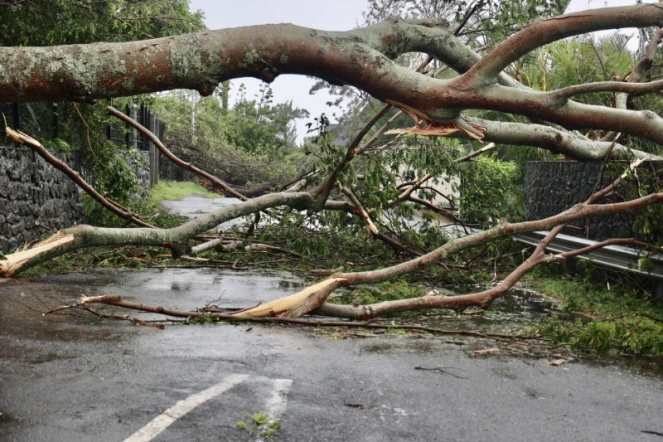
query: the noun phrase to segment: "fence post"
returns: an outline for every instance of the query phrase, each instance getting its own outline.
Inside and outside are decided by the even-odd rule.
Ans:
[[[128,150],[130,147],[130,131],[131,127],[129,123],[125,123],[125,145]],[[124,113],[125,115],[130,116],[130,108],[128,104],[125,108]]]
[[[134,127],[132,128],[133,140],[133,145],[134,149],[138,149],[138,133],[137,129]],[[131,117],[136,121],[138,121],[137,107],[136,103],[132,101],[131,113]]]
[[[52,116],[52,138],[55,139],[59,138],[59,131],[58,110],[58,104],[54,102],[52,102],[50,108],[51,108]]]
[[[154,174],[154,184],[157,184],[159,182],[160,174],[159,166],[160,164],[160,151],[155,148]],[[162,126],[161,122],[158,118],[158,113],[154,113],[154,122],[153,133],[163,142],[160,136],[161,132],[161,126]]]
[[[140,124],[147,128],[148,124],[145,111],[146,107],[144,103],[141,103],[140,110],[140,121],[139,119]],[[140,137],[141,143],[140,141],[141,148],[139,149],[144,150],[148,150],[147,139],[145,135],[141,134]]]
[[[154,164],[156,159],[158,159],[158,152],[154,144],[150,140],[149,144],[149,155],[150,177],[150,186],[154,186],[157,182],[157,178],[155,176],[155,168]],[[148,109],[146,110],[148,126],[147,127],[150,132],[154,133],[155,119],[153,114]]]

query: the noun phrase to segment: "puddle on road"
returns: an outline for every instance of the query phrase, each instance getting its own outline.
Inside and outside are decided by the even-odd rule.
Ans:
[[[368,353],[381,354],[396,351],[404,351],[409,353],[428,354],[438,354],[442,351],[444,351],[439,344],[439,340],[411,340],[405,341],[395,336],[391,338],[394,339],[384,340],[374,343],[368,342],[360,347],[360,353]]]
[[[98,319],[81,316],[61,315],[42,316],[42,312],[76,301],[83,295],[96,295],[101,287],[118,278],[114,273],[108,272],[99,273],[95,272],[86,274],[71,274],[42,278],[32,278],[25,280],[19,280],[0,286],[0,337],[12,339],[26,339],[42,341],[83,342],[118,338],[120,333],[105,326],[90,327],[99,324]]]
[[[224,307],[242,307],[268,301],[292,293],[295,287],[301,284],[301,280],[287,273],[264,272],[242,273],[209,269],[171,269],[166,271],[160,270],[125,271],[101,271],[86,273],[76,273],[19,279],[0,285],[0,368],[4,361],[19,361],[36,366],[87,354],[89,349],[108,348],[132,353],[143,337],[151,344],[158,340],[167,340],[169,351],[174,352],[173,335],[156,329],[149,327],[136,327],[128,322],[84,316],[86,312],[70,312],[76,316],[51,314],[43,317],[42,312],[77,302],[81,296],[120,295],[128,300],[183,310],[193,310],[209,303]],[[115,307],[98,305],[93,308],[99,312],[130,316],[144,320],[163,319],[162,316],[124,310]],[[201,332],[196,326],[181,328],[174,333],[180,336],[193,336],[189,339],[175,340],[184,352],[191,353],[191,344]],[[212,333],[218,336],[232,333],[232,329],[212,330],[214,326],[202,326],[208,328],[202,333]],[[218,349],[202,348],[198,350],[206,354],[227,351],[226,346]],[[286,328],[273,330],[264,329],[264,333],[284,334]]]
[[[119,342],[138,333],[148,333],[153,330],[139,327],[118,327],[118,322],[87,317],[51,315],[44,317],[39,313],[65,303],[73,303],[83,295],[119,294],[129,300],[183,310],[192,310],[210,303],[226,307],[242,307],[272,300],[299,290],[305,283],[299,278],[284,272],[266,272],[240,273],[210,269],[169,269],[171,270],[107,271],[31,278],[0,285],[0,340],[6,344],[1,353],[15,353],[12,349],[19,341],[77,343],[104,341]],[[403,321],[445,329],[502,332],[517,330],[561,312],[553,302],[529,290],[515,288],[507,295],[497,300],[489,310],[470,312],[461,315],[445,310],[433,314],[413,315]],[[361,353],[411,352],[425,354],[443,352],[439,343],[456,343],[457,337],[441,337],[437,339],[402,339],[398,336],[390,336],[394,339],[367,342],[361,346]],[[626,370],[655,375],[663,375],[663,358],[583,357],[583,361],[601,365],[620,366]],[[38,364],[51,361],[54,356],[47,351],[37,353],[27,362]],[[142,319],[154,317],[140,313],[130,313]],[[330,329],[322,329],[321,334],[338,333]],[[110,311],[122,314],[128,313],[109,307]],[[278,333],[290,333],[285,329],[278,329]]]
[[[600,356],[586,356],[581,359],[584,364],[591,366],[617,368],[625,372],[636,375],[645,376],[655,376],[663,379],[663,357],[659,356],[621,356],[604,355]]]
[[[126,330],[114,326],[115,321],[101,321],[97,318],[65,315],[52,315],[42,316],[42,312],[67,304],[74,304],[82,296],[119,295],[128,300],[182,310],[194,310],[210,303],[223,307],[244,307],[261,302],[266,302],[290,294],[302,285],[302,281],[288,273],[267,272],[241,273],[208,269],[171,269],[167,271],[160,270],[126,271],[101,271],[28,278],[0,286],[0,337],[25,338],[46,341],[86,341],[118,339]],[[107,306],[97,306],[104,311],[146,319],[154,316],[136,312],[130,312]]]

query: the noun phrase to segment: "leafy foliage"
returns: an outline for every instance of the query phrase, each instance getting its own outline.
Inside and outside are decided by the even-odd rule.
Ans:
[[[209,191],[197,183],[193,182],[180,182],[161,180],[151,188],[150,195],[152,201],[157,202],[164,200],[178,200],[190,195],[196,194],[211,198],[220,197],[220,195]]]
[[[461,210],[464,218],[478,223],[483,227],[494,224],[501,219],[507,219],[512,222],[521,220],[523,216],[522,210],[523,190],[517,168],[514,164],[500,161],[489,157],[478,157],[478,159],[470,164],[463,170],[461,192]]]
[[[663,320],[653,298],[642,293],[638,286],[650,286],[647,281],[640,281],[636,285],[612,273],[600,272],[592,266],[583,268],[578,276],[572,276],[568,269],[557,266],[537,269],[526,282],[546,294],[562,301],[564,311],[577,317],[576,321],[570,322],[556,318],[539,325],[539,332],[557,343],[565,343],[577,348],[606,352],[615,350],[638,354],[663,354]]]
[[[255,432],[264,437],[270,437],[275,435],[277,430],[281,428],[281,421],[271,420],[262,410],[251,415],[251,423],[253,424],[251,428],[243,421],[238,421],[236,424],[236,428],[247,431],[251,434]]]
[[[4,12],[0,17],[0,45],[5,46],[45,46],[69,44],[89,43],[99,41],[127,41],[173,35],[201,30],[204,26],[202,12],[190,13],[189,8],[190,0],[141,0],[137,1],[121,0],[72,1],[68,0],[33,0],[28,2],[16,1],[3,6]]]
[[[375,303],[383,301],[388,301],[406,299],[420,297],[425,295],[425,290],[418,285],[412,285],[404,281],[397,281],[395,282],[384,282],[374,287],[366,286],[359,287],[355,290],[341,296],[334,298],[332,302],[339,303],[347,303],[357,305],[362,305]]]
[[[276,179],[285,181],[295,176],[298,162],[303,156],[297,149],[294,120],[308,116],[307,111],[293,107],[292,102],[274,104],[271,89],[264,85],[253,100],[246,99],[244,86],[240,84],[240,99],[230,108],[226,108],[225,95],[231,86],[228,81],[211,96],[203,98],[197,97],[197,93],[179,90],[154,97],[152,105],[168,128],[165,141],[172,151],[200,165],[205,165],[205,169],[226,181],[240,185],[265,182]],[[181,117],[190,114],[191,119]]]
[[[44,46],[95,42],[99,41],[116,42],[160,37],[203,30],[203,13],[189,11],[189,0],[168,0],[164,1],[148,0],[131,1],[125,0],[74,1],[64,0],[34,0],[27,2],[10,2],[2,7],[4,12],[0,16],[0,46]],[[73,103],[25,104],[27,117],[22,120],[22,130],[42,141],[45,146],[63,154],[75,161],[85,177],[97,190],[115,201],[136,211],[146,208],[146,203],[140,202],[140,191],[133,172],[122,159],[115,154],[122,148],[107,139],[106,131],[111,120],[105,109],[110,101],[101,99],[97,104]],[[123,221],[111,221],[112,215],[108,213],[98,204],[84,196],[84,211],[91,222],[106,225],[122,225]],[[133,98],[121,98],[111,103],[123,108],[132,103]],[[54,114],[57,118],[57,128],[50,128],[48,124],[53,118]]]

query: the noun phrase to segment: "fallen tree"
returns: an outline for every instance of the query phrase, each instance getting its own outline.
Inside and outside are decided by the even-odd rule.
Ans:
[[[283,206],[302,211],[342,210],[360,217],[370,235],[386,242],[396,250],[408,252],[407,247],[381,233],[373,218],[381,215],[365,209],[353,190],[341,181],[356,159],[373,150],[378,136],[386,130],[389,122],[375,132],[374,127],[392,105],[413,120],[414,127],[399,132],[433,136],[445,136],[535,147],[583,160],[634,156],[641,159],[654,157],[620,144],[609,133],[622,133],[663,145],[663,119],[651,111],[588,105],[572,99],[586,93],[646,94],[663,91],[663,80],[646,83],[612,81],[578,85],[550,91],[536,91],[525,87],[503,72],[509,65],[536,48],[573,35],[620,27],[643,27],[663,25],[663,9],[647,4],[622,8],[606,8],[535,21],[481,57],[454,34],[460,27],[452,29],[446,21],[390,19],[378,24],[346,32],[326,32],[289,25],[270,25],[214,31],[137,42],[47,47],[0,48],[0,100],[9,101],[89,100],[189,87],[209,96],[220,81],[249,76],[271,82],[280,74],[312,75],[334,84],[351,85],[388,104],[354,136],[345,151],[325,173],[317,172],[315,184],[305,178],[288,190],[250,199],[228,188],[243,200],[171,229],[115,229],[81,226],[64,230],[32,247],[0,258],[0,275],[11,276],[62,254],[85,247],[132,245],[169,247],[175,256],[191,253],[190,239],[228,220]],[[274,316],[296,318],[312,311],[328,315],[364,319],[405,309],[487,307],[538,263],[567,259],[570,255],[546,256],[545,247],[564,224],[584,218],[640,209],[663,201],[663,193],[653,193],[627,202],[597,204],[600,199],[614,189],[615,183],[555,217],[513,224],[503,220],[492,228],[450,241],[436,249],[390,267],[372,271],[338,273],[291,296],[234,314],[239,318]],[[497,286],[481,292],[449,297],[430,295],[420,298],[366,306],[338,306],[325,303],[332,291],[349,285],[370,284],[405,275],[468,248],[517,233],[553,228],[532,255]],[[399,56],[411,52],[428,54],[423,67],[433,58],[459,73],[449,80],[404,67],[393,61]],[[537,123],[509,122],[464,116],[463,110],[480,109],[528,117]],[[426,206],[426,201],[410,196],[431,177],[424,174],[382,206],[407,200]],[[590,138],[572,130],[594,130],[602,136]],[[632,239],[617,239],[600,244],[621,243],[643,245]],[[345,200],[332,201],[328,198],[337,188]],[[210,175],[205,177],[222,187],[226,184]],[[637,80],[642,78],[642,67],[637,68]]]

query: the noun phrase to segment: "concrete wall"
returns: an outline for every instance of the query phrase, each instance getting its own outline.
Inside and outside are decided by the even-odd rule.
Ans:
[[[30,149],[10,146],[0,146],[0,253],[5,252],[17,246],[37,239],[40,235],[66,227],[81,223],[83,219],[78,188],[62,173],[47,163]]]

